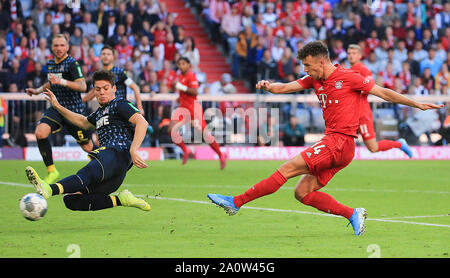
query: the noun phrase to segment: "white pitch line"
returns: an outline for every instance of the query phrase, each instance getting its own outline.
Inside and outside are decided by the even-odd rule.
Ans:
[[[416,193],[439,194],[450,194],[450,191],[442,191],[420,190],[407,190],[385,189],[373,189],[367,188],[369,189],[341,188],[336,188],[330,187],[328,188],[323,188],[322,191],[338,191],[361,192],[384,193]],[[154,184],[154,186],[171,187],[178,187],[201,188],[226,188],[247,189],[251,186],[226,185],[202,185],[180,184]],[[292,186],[282,186],[279,190],[292,190],[296,188]],[[134,187],[137,186],[145,186],[148,184],[126,184],[126,186]]]
[[[295,213],[300,214],[315,215],[329,217],[342,217],[337,215],[313,212],[294,210],[276,209],[272,208],[268,208],[252,207],[246,206],[241,209],[248,209],[264,211],[278,212],[287,213]],[[397,220],[378,218],[367,218],[366,221],[375,221],[384,222],[399,223],[426,226],[441,227],[450,228],[450,225],[419,222],[416,222]],[[170,198],[157,196],[139,195],[135,196],[142,197],[147,197],[159,200],[177,201],[181,202],[196,203],[200,204],[215,205],[210,202],[204,201],[191,200],[176,198]],[[437,217],[435,216],[428,216],[431,217]],[[442,215],[437,215],[440,216]]]
[[[250,209],[255,210],[276,212],[289,213],[294,213],[301,214],[322,216],[329,217],[341,217],[331,214],[294,210],[267,208],[254,207],[246,206],[241,209]],[[398,220],[394,220],[391,218],[368,218],[365,220],[372,221],[398,223],[418,225],[427,226],[439,227],[443,227],[450,228],[450,225],[440,224],[436,224],[420,222],[415,222]],[[183,202],[192,203],[211,205],[215,205],[210,202],[206,201],[190,200],[179,198],[173,198],[157,196],[141,195],[135,195],[139,197],[151,198],[157,200],[162,200]],[[19,183],[7,182],[0,181],[0,184],[15,186],[26,187],[33,187],[29,184],[23,184]],[[416,216],[415,218],[426,217],[435,217],[446,216],[444,215],[437,215],[433,216]],[[406,216],[409,218],[414,218],[413,216]],[[124,186],[129,186],[128,184],[124,184]]]

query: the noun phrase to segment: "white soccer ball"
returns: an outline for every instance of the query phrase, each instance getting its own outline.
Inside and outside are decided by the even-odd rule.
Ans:
[[[47,202],[42,196],[36,193],[29,193],[22,197],[22,198],[19,203],[19,205],[20,211],[25,218],[31,221],[36,221],[41,219],[46,214],[47,210],[48,207]]]

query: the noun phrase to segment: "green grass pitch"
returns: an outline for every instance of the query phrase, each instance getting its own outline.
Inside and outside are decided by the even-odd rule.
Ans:
[[[28,221],[21,216],[17,201],[24,195],[33,191],[27,180],[24,169],[28,165],[33,166],[43,176],[45,168],[42,162],[11,161],[0,161],[0,258],[66,258],[72,256],[87,258],[308,258],[365,258],[374,256],[385,258],[450,258],[450,161],[354,161],[337,175],[323,190],[350,207],[365,207],[369,214],[366,223],[366,233],[361,237],[354,236],[346,219],[322,213],[295,200],[293,190],[298,179],[291,179],[276,193],[259,199],[244,206],[237,215],[230,217],[223,210],[211,204],[207,198],[207,193],[240,194],[257,182],[273,173],[283,161],[229,161],[226,170],[220,171],[218,161],[199,161],[191,160],[183,167],[179,161],[149,161],[149,168],[143,170],[133,167],[119,190],[128,189],[137,195],[147,197],[153,209],[148,213],[133,208],[121,207],[95,212],[74,212],[65,208],[61,196],[55,196],[48,200],[48,213],[42,220],[35,222]],[[86,163],[82,162],[56,162],[57,166],[63,177],[74,173]]]

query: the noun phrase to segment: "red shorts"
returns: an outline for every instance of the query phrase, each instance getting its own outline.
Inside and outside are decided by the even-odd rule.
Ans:
[[[203,114],[203,110],[201,104],[197,102],[193,102],[195,103],[191,106],[181,106],[176,109],[172,115],[172,120],[179,121],[185,123],[189,120],[192,121],[193,126],[197,128],[201,126],[201,130],[203,130],[207,125],[207,124],[204,119]]]
[[[376,135],[373,122],[373,117],[372,110],[371,110],[369,102],[368,101],[363,99],[360,105],[360,109],[359,126],[360,124],[358,131],[361,135],[364,141],[376,138]]]
[[[359,123],[360,125],[358,131],[361,135],[364,141],[371,139],[376,138],[376,135],[374,127],[373,120],[372,112],[370,111],[369,113],[365,113],[360,115]]]
[[[337,133],[332,134],[326,135],[323,138],[313,145],[304,150],[301,154],[309,169],[310,174],[317,177],[319,182],[323,186],[325,186],[337,172],[344,168],[354,159],[355,147],[354,137]]]

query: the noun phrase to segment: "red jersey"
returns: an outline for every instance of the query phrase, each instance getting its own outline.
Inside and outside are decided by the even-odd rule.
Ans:
[[[325,135],[335,133],[339,133],[355,137],[356,138],[359,125],[359,120],[361,91],[370,91],[375,84],[373,80],[364,77],[355,71],[341,67],[343,66],[335,65],[337,67],[329,77],[325,80],[316,80],[308,75],[296,81],[305,89],[314,88],[316,94],[323,110],[323,117],[325,121]]]
[[[183,75],[182,73],[178,75],[178,81],[189,88],[199,88],[199,84],[193,71],[189,70],[186,74]],[[183,107],[190,108],[194,107],[194,103],[197,98],[198,97],[194,95],[190,95],[185,92],[181,91],[179,91],[180,101],[180,106]]]
[[[360,115],[360,123],[364,122],[364,119],[368,117],[369,115],[369,119],[372,119],[372,111],[370,105],[368,101],[368,93],[368,91],[361,92]],[[364,77],[370,79],[368,80],[373,80],[372,72],[362,63],[360,62],[351,67],[351,70],[353,70],[359,73]]]

